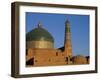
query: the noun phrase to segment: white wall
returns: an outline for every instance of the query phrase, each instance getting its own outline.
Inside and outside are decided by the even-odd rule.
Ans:
[[[0,56],[1,54],[0,59],[0,80],[16,80],[16,79],[11,77],[10,75],[11,73],[10,74],[11,63],[10,58],[11,60],[11,2],[16,1],[26,1],[35,2],[48,3],[63,4],[70,4],[83,5],[94,6],[98,6],[99,12],[98,10],[98,14],[100,14],[100,0],[0,0],[0,53],[1,51]],[[23,78],[17,80],[74,80],[72,79],[77,80],[99,80],[100,78],[100,58],[99,59],[98,61],[99,66],[98,64],[99,69],[99,73],[95,74],[89,74],[73,75],[57,76],[46,77],[30,78],[25,78],[27,79]],[[98,32],[100,36],[100,16],[98,16]],[[100,42],[100,37],[98,37],[98,42],[99,40]],[[98,58],[99,57],[100,57],[100,55],[100,54],[98,54]],[[100,45],[98,46],[99,48],[100,46]],[[99,53],[100,51],[99,49],[99,52],[97,53]],[[99,42],[97,43],[100,44]]]

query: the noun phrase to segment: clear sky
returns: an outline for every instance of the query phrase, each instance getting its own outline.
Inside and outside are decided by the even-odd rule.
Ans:
[[[26,33],[35,28],[36,28],[39,21],[42,23],[43,27],[44,28],[49,31],[54,38],[54,42],[55,48],[58,48],[63,46],[64,45],[65,29],[65,21],[68,19],[70,23],[71,37],[72,47],[73,55],[79,55],[79,54],[87,56],[85,55],[89,55],[89,15],[79,15],[63,14],[59,14],[43,13],[38,13],[26,12]]]

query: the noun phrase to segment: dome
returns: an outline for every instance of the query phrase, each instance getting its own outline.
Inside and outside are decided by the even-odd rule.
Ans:
[[[34,45],[36,44],[37,45],[38,44],[39,46],[42,46],[43,45],[44,47],[41,48],[45,48],[48,45],[50,47],[49,45],[53,45],[54,42],[54,40],[51,34],[47,30],[45,30],[39,22],[38,27],[32,30],[26,34],[26,40],[27,42],[37,41],[35,43],[32,43]],[[35,48],[40,48],[35,46]],[[40,41],[42,41],[40,42]],[[45,43],[44,42],[45,42]],[[39,44],[40,44],[40,45]]]
[[[38,27],[34,29],[26,34],[26,41],[38,41],[42,40],[54,42],[54,40],[52,36],[48,31],[41,27]]]

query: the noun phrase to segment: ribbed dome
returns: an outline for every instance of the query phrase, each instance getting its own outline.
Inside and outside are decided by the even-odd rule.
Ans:
[[[52,36],[48,31],[41,27],[41,24],[38,24],[38,27],[34,29],[26,34],[26,41],[42,41],[40,40],[47,41],[54,42],[54,40]]]

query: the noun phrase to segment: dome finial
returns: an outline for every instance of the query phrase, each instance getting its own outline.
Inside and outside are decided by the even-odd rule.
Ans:
[[[39,20],[38,27],[38,28],[42,27],[42,25],[40,21]]]

